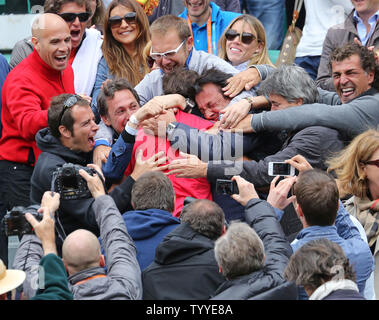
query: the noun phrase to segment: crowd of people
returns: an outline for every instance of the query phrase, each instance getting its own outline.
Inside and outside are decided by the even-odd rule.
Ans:
[[[376,264],[379,258],[379,97],[378,36],[379,2],[374,0],[320,1],[304,0],[306,12],[303,33],[293,65],[281,65],[270,59],[269,51],[280,49],[283,42],[286,8],[281,0],[193,0],[173,1],[111,0],[45,0],[43,13],[36,17],[31,28],[32,36],[18,41],[14,47],[9,63],[0,55],[1,120],[0,139],[0,299],[73,300],[375,300],[379,293],[379,273]],[[20,241],[13,261],[8,261],[8,235],[17,235]],[[294,173],[271,172],[275,163],[292,168]]]

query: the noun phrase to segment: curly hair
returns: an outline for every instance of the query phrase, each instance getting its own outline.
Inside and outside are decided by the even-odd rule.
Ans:
[[[46,0],[44,4],[44,12],[47,13],[53,13],[57,14],[60,10],[63,5],[67,3],[75,3],[79,6],[81,6],[85,5],[86,9],[86,12],[92,14],[92,11],[90,6],[90,2],[87,0]]]
[[[359,45],[355,43],[347,43],[346,45],[337,48],[333,50],[330,56],[329,66],[330,72],[332,69],[332,62],[340,62],[354,55],[359,55],[362,69],[366,72],[374,71],[374,78],[373,83],[370,85],[377,90],[379,90],[379,65],[377,65],[375,57],[375,53],[371,50],[364,46]]]

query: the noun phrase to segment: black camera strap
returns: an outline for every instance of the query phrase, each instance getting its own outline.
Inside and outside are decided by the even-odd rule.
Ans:
[[[58,236],[62,242],[62,244],[67,236],[61,223],[59,217],[59,208],[56,213],[55,211],[55,229]],[[52,196],[55,191],[55,181],[57,177],[57,172],[54,172],[52,178],[51,184],[51,188]],[[59,226],[59,230],[58,228]]]

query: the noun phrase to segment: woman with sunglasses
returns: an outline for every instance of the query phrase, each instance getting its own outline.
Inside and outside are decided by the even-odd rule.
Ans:
[[[244,14],[234,19],[225,30],[218,43],[218,47],[219,57],[231,63],[236,68],[241,71],[247,69],[250,65],[265,64],[274,67],[268,55],[268,50],[266,44],[266,36],[264,28],[261,22],[256,18],[248,14]]]
[[[134,0],[113,0],[110,4],[107,10],[104,23],[104,38],[102,47],[103,53],[103,57],[99,62],[94,90],[92,96],[92,108],[98,121],[99,120],[96,99],[103,82],[108,79],[126,78],[133,87],[137,85],[150,70],[146,61],[146,57],[144,54],[144,49],[150,39],[148,19],[141,5]]]
[[[358,219],[366,231],[368,242],[375,259],[375,265],[379,260],[379,245],[377,240],[379,235],[379,137],[379,130],[370,129],[355,137],[348,146],[335,157],[328,161],[329,167],[328,171],[333,171],[337,174],[339,188],[341,195],[352,195],[352,197],[345,201],[344,205],[348,212]],[[375,267],[374,282],[376,296],[378,297],[379,293],[379,270]]]

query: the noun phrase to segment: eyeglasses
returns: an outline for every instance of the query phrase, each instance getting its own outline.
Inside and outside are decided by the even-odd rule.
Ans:
[[[63,105],[63,108],[60,115],[59,120],[59,125],[61,125],[62,119],[64,114],[66,110],[72,107],[77,103],[79,99],[83,99],[80,96],[75,94],[76,95],[72,95],[66,99]]]
[[[119,28],[121,25],[123,20],[128,24],[135,24],[136,22],[136,16],[137,16],[136,12],[129,12],[124,15],[124,17],[116,16],[110,17],[108,20],[111,28]]]
[[[91,15],[87,12],[84,12],[80,13],[62,13],[58,15],[66,21],[66,22],[70,23],[76,20],[76,18],[78,18],[80,22],[86,22],[89,20],[90,16]]]
[[[230,30],[226,31],[225,36],[226,40],[231,41],[233,41],[237,36],[240,37],[240,41],[245,44],[249,44],[257,38],[251,33],[244,32],[241,34],[236,32],[235,30],[229,29]]]
[[[174,56],[180,49],[183,45],[185,43],[186,39],[176,48],[177,49],[167,51],[163,53],[156,53],[152,52],[152,47],[150,50],[150,57],[155,60],[161,59],[161,58],[165,57],[166,59],[170,59],[174,57]]]
[[[366,161],[364,164],[365,164],[368,165],[366,164],[370,165],[374,165],[378,167],[379,167],[379,159],[375,160]]]
[[[147,56],[146,61],[147,64],[150,69],[153,68],[155,61],[154,59],[149,56]]]

